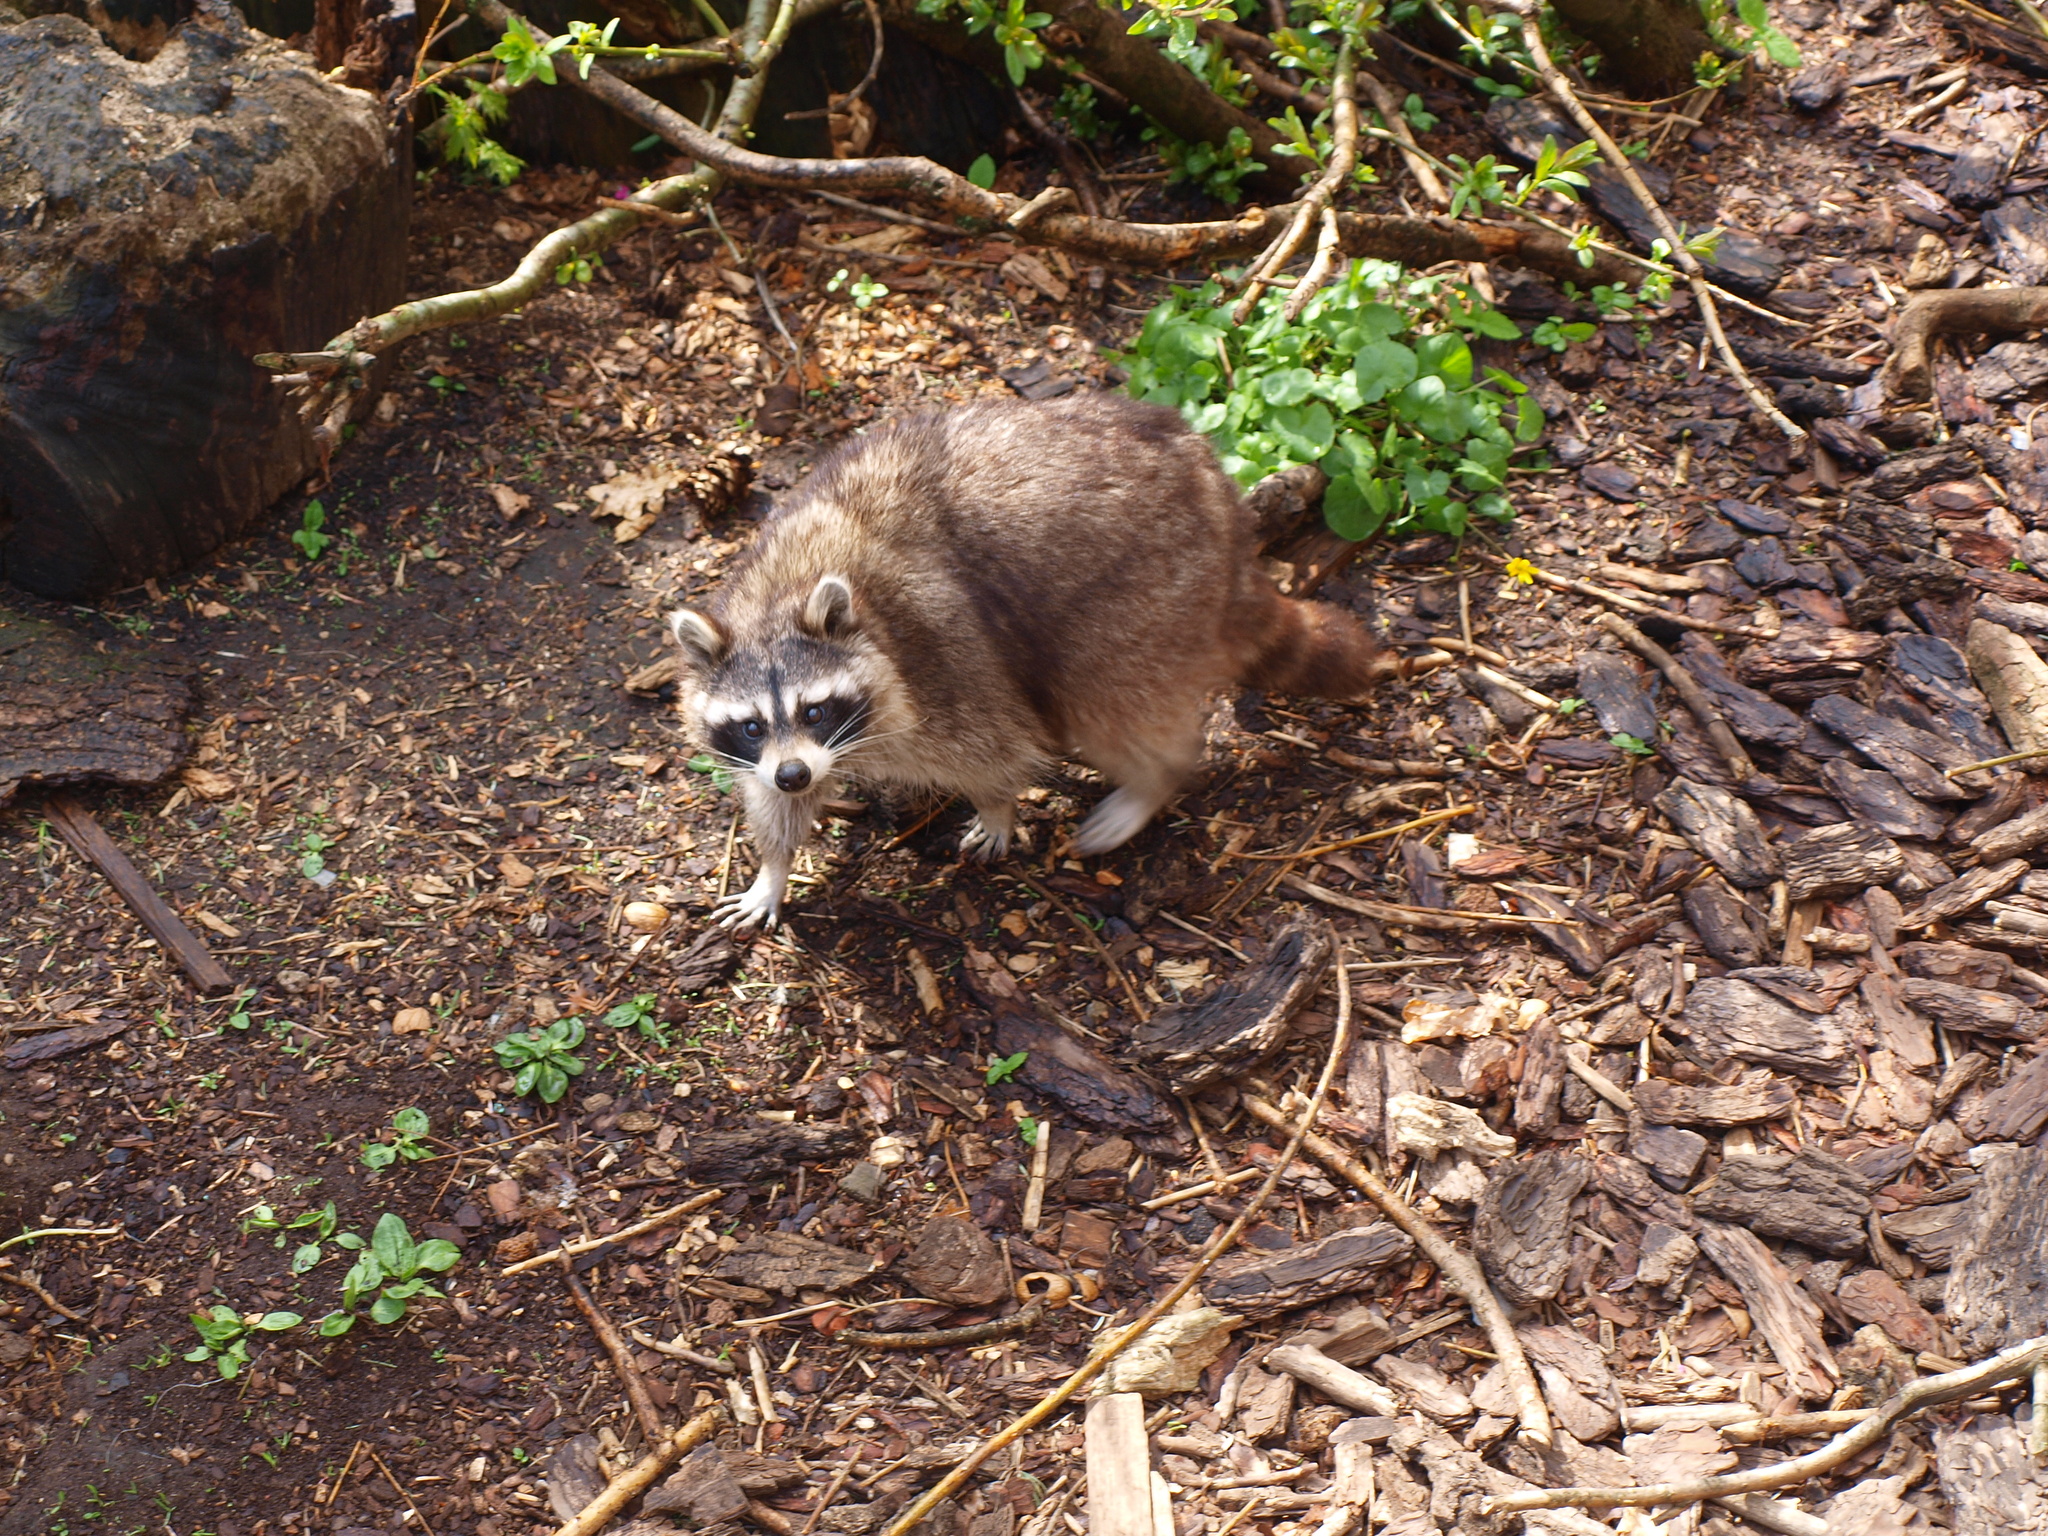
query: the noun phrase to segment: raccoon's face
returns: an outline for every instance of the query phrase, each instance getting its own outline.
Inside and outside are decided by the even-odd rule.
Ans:
[[[839,762],[860,743],[874,710],[856,648],[849,644],[850,592],[842,579],[827,576],[809,601],[798,631],[755,640],[727,634],[714,619],[687,609],[672,615],[671,626],[696,676],[695,714],[711,751],[731,772],[752,774],[763,786],[795,797],[823,786]]]

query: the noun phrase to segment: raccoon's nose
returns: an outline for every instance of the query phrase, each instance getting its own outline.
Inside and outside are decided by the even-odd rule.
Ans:
[[[783,761],[777,768],[774,777],[777,787],[791,793],[802,791],[810,785],[812,778],[811,768],[804,761],[797,759]]]

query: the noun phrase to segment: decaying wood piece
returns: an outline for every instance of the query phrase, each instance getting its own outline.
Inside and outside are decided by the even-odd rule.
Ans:
[[[1557,895],[1527,884],[1501,882],[1501,889],[1513,895],[1526,918],[1538,919],[1530,924],[1534,932],[1552,946],[1579,975],[1588,976],[1596,974],[1608,958],[1608,953],[1580,911]]]
[[[1335,945],[1322,924],[1294,923],[1276,937],[1266,960],[1192,1003],[1161,1008],[1137,1027],[1130,1038],[1133,1054],[1166,1077],[1170,1089],[1177,1094],[1195,1093],[1242,1074],[1275,1053],[1287,1039],[1289,1027],[1325,982]]]
[[[1712,696],[1687,667],[1625,619],[1614,613],[1601,613],[1594,620],[1655,666],[1677,693],[1705,731],[1728,770],[1738,784],[1745,784],[1758,776],[1754,765]]]
[[[1848,1255],[1861,1251],[1866,1241],[1865,1224],[1871,1208],[1869,1183],[1844,1160],[1808,1145],[1792,1156],[1771,1155],[1727,1158],[1713,1177],[1690,1193],[1696,1213],[1716,1221],[1737,1223],[1763,1235],[1794,1241],[1830,1254]]]
[[[1138,1393],[1111,1393],[1091,1398],[1085,1413],[1084,1434],[1089,1530],[1097,1536],[1172,1536],[1171,1522],[1162,1531],[1158,1525],[1143,1398]]]
[[[1554,1022],[1546,1017],[1530,1028],[1524,1037],[1522,1074],[1515,1093],[1514,1126],[1519,1133],[1541,1138],[1559,1123],[1561,1091],[1566,1074],[1563,1040]]]
[[[1689,632],[1680,640],[1679,655],[1686,673],[1713,702],[1734,732],[1745,740],[1769,746],[1796,747],[1804,738],[1804,723],[1800,715],[1738,679],[1729,662],[1712,641],[1695,632]]]
[[[867,1140],[856,1126],[765,1122],[745,1130],[700,1132],[676,1149],[691,1177],[704,1182],[743,1183],[783,1174],[796,1165],[839,1161],[858,1154]]]
[[[1753,967],[1762,961],[1765,932],[1764,918],[1716,874],[1688,886],[1681,897],[1686,916],[1699,935],[1700,942],[1710,956],[1734,968]]]
[[[1962,1347],[1976,1353],[1997,1349],[2048,1333],[2048,1150],[2018,1146],[1989,1148],[1980,1165],[1981,1182],[1968,1201],[1966,1234],[1957,1250],[1947,1283],[1944,1320]]]
[[[1391,1417],[1400,1414],[1401,1404],[1386,1386],[1363,1373],[1329,1358],[1323,1351],[1307,1344],[1284,1344],[1269,1350],[1263,1363],[1272,1370],[1282,1372],[1341,1406],[1366,1414]]]
[[[994,1032],[995,1049],[1004,1056],[1026,1053],[1016,1080],[1050,1097],[1088,1123],[1107,1130],[1163,1134],[1176,1123],[1171,1100],[1140,1075],[1119,1067],[1059,1028],[1014,1005],[999,1011]]]
[[[1737,657],[1737,673],[1747,682],[1789,702],[1802,702],[1815,696],[1811,689],[1828,686],[1838,687],[1861,676],[1865,667],[1883,654],[1888,643],[1883,635],[1859,630],[1788,622],[1777,637],[1745,648]]]
[[[1887,397],[1924,397],[1930,387],[1929,345],[1937,336],[1953,334],[2015,335],[2048,325],[2048,288],[2022,287],[2018,288],[1963,288],[1923,291],[1912,295],[1894,323],[1891,354],[1882,376]]]
[[[1825,762],[1820,771],[1822,786],[1855,818],[1891,836],[1929,840],[1939,839],[1950,826],[1950,817],[1912,795],[1893,775],[1881,769],[1862,769],[1844,759]]]
[[[1301,1138],[1301,1148],[1350,1181],[1399,1226],[1437,1267],[1446,1286],[1468,1300],[1508,1373],[1525,1439],[1545,1447],[1552,1442],[1550,1419],[1538,1384],[1507,1315],[1477,1262],[1450,1243],[1364,1164],[1327,1139],[1311,1132]],[[1242,1095],[1241,1102],[1252,1117],[1277,1128],[1287,1126],[1286,1116],[1275,1106],[1253,1095]]]
[[[2026,1008],[2013,995],[1940,981],[1908,977],[1899,984],[1905,1003],[1937,1024],[1959,1031],[1992,1037],[2028,1041],[2038,1039],[2048,1028],[2048,1019],[2038,1010]]]
[[[1274,1255],[1249,1255],[1219,1268],[1203,1292],[1211,1304],[1250,1320],[1264,1319],[1335,1296],[1368,1290],[1375,1274],[1413,1254],[1414,1244],[1405,1234],[1386,1222],[1371,1223]]]
[[[1600,1190],[1648,1224],[1660,1224],[1685,1233],[1697,1232],[1700,1224],[1685,1196],[1665,1190],[1652,1179],[1645,1166],[1632,1157],[1614,1153],[1603,1153],[1592,1158],[1593,1178]]]
[[[662,1476],[675,1462],[711,1437],[725,1418],[723,1410],[714,1407],[696,1415],[678,1431],[617,1477],[577,1514],[559,1527],[554,1536],[596,1536],[625,1506]]]
[[[1827,1399],[1840,1375],[1821,1333],[1822,1311],[1793,1281],[1762,1241],[1746,1229],[1703,1222],[1698,1240],[1705,1255],[1741,1293],[1755,1323],[1786,1372],[1786,1389],[1804,1400]]]
[[[1957,1423],[1937,1425],[1933,1432],[1936,1468],[1943,1491],[1955,1516],[1954,1536],[2033,1536],[2048,1528],[2048,1466],[2029,1453],[2023,1431],[2012,1416],[1998,1413],[1973,1415]]]
[[[1706,1126],[1725,1129],[1784,1117],[1797,1095],[1794,1085],[1789,1080],[1768,1077],[1761,1081],[1725,1086],[1689,1086],[1658,1078],[1647,1078],[1633,1085],[1631,1095],[1644,1120],[1652,1125]]]
[[[1965,652],[1974,681],[1990,703],[1999,724],[2015,753],[2048,750],[2048,666],[2026,641],[2008,628],[1979,619],[1972,622],[1965,637]],[[2024,765],[2037,772],[2048,765],[2048,757]]]
[[[1932,890],[1900,915],[1897,926],[1902,930],[1922,929],[1934,923],[1953,919],[2014,887],[2031,867],[2024,858],[2013,858],[1998,864],[1985,866],[1969,871],[1951,883]]]
[[[792,1232],[767,1231],[741,1238],[735,1248],[712,1264],[711,1273],[721,1280],[795,1296],[801,1290],[840,1291],[873,1273],[877,1266],[874,1257]]]
[[[901,1263],[903,1274],[918,1294],[962,1306],[985,1306],[1000,1301],[1011,1292],[1009,1268],[1000,1252],[978,1223],[961,1217],[937,1216],[927,1223]]]
[[[1783,1003],[1762,988],[1744,980],[1720,976],[1699,981],[1688,995],[1683,1013],[1672,1025],[1691,1040],[1702,1060],[1714,1066],[1728,1059],[1765,1066],[1813,1081],[1832,1084],[1853,1082],[1857,1074],[1844,1025],[1832,1015],[1809,1015]]]
[[[2048,1123],[2048,1052],[2033,1057],[2002,1085],[1985,1096],[1972,1115],[1958,1114],[1958,1121],[1964,1131],[1975,1141],[2023,1141],[2033,1139]]]
[[[1995,864],[2032,851],[2048,843],[2048,802],[2039,807],[1989,828],[1971,839],[1970,846],[1981,864]]]
[[[1887,885],[1902,873],[1905,861],[1896,843],[1881,831],[1850,822],[1814,828],[1780,845],[1778,852],[1790,900],[1800,902],[1820,897],[1858,893],[1871,886]]]
[[[1777,858],[1751,808],[1724,788],[1680,778],[1657,796],[1655,803],[1701,855],[1715,865],[1730,884],[1743,889],[1756,889],[1771,884],[1779,875]]]
[[[1939,1060],[1932,1029],[1927,1020],[1906,1005],[1900,979],[1878,968],[1866,975],[1861,982],[1861,995],[1872,1016],[1880,1046],[1892,1052],[1910,1070],[1924,1070]],[[1883,953],[1880,946],[1874,953]]]
[[[1521,1162],[1504,1162],[1489,1171],[1486,1189],[1475,1210],[1471,1240],[1481,1262],[1503,1297],[1518,1308],[1529,1309],[1558,1295],[1571,1259],[1569,1210],[1591,1174],[1585,1159],[1554,1151]]]
[[[201,941],[160,896],[80,802],[68,793],[54,793],[45,801],[49,819],[67,845],[100,872],[143,925],[204,995],[218,995],[234,990],[233,978]]]
[[[1832,734],[1841,738],[1874,764],[1893,774],[1910,793],[1923,800],[1967,800],[1990,787],[1990,779],[1982,772],[1950,778],[1941,770],[1961,768],[1975,759],[1959,744],[1889,717],[1838,693],[1814,701],[1807,716]]]

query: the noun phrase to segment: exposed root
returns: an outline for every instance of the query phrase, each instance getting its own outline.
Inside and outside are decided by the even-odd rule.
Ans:
[[[2048,326],[2048,287],[1933,290],[1915,294],[1894,322],[1891,354],[1883,375],[1886,396],[1925,396],[1931,387],[1928,347],[1936,337],[1949,334],[2014,334]]]

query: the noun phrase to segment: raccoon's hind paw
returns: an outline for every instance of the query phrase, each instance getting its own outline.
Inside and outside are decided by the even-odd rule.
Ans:
[[[1105,853],[1125,843],[1142,830],[1160,808],[1162,801],[1125,787],[1113,791],[1081,825],[1073,843],[1073,851],[1082,858]]]
[[[719,927],[727,929],[744,929],[759,924],[764,931],[773,930],[779,922],[782,888],[764,878],[758,879],[744,891],[728,897],[713,910],[710,920]]]

